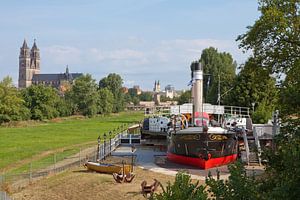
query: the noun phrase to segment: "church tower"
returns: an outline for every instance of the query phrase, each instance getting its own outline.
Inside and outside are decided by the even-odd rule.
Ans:
[[[36,40],[34,40],[34,43],[31,50],[31,56],[30,54],[31,60],[31,64],[30,68],[34,70],[34,74],[39,74],[40,72],[40,54],[39,49],[38,49],[36,44]]]
[[[36,45],[35,41],[31,51],[28,47],[26,40],[25,39],[21,48],[20,47],[19,64],[19,77],[18,84],[19,88],[25,88],[31,85],[32,83],[32,78],[34,74],[39,74],[40,70],[40,59],[39,50]]]
[[[159,79],[157,82],[155,81],[154,87],[153,91],[156,92],[160,92],[160,86]]]

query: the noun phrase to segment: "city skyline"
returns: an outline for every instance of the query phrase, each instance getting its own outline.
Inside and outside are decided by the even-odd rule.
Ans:
[[[238,43],[234,41],[238,35],[247,32],[246,26],[251,25],[258,17],[257,2],[250,0],[240,1],[236,0],[224,1],[226,0],[200,1],[191,0],[185,2],[165,0],[158,0],[148,1],[144,0],[102,1],[93,0],[86,2],[75,0],[71,4],[66,1],[59,1],[43,2],[28,0],[21,4],[17,0],[0,3],[0,21],[2,25],[0,55],[0,79],[8,75],[17,83],[18,77],[18,58],[19,50],[25,37],[30,48],[35,38],[41,53],[41,73],[63,73],[67,64],[72,72],[90,73],[97,81],[110,73],[119,73],[124,80],[124,86],[129,87],[140,85],[143,90],[151,90],[155,80],[160,80],[162,86],[174,85],[176,89],[186,89],[190,78],[189,64],[194,60],[199,59],[202,50],[211,46],[230,53],[238,64],[242,64],[248,56],[238,49]]]

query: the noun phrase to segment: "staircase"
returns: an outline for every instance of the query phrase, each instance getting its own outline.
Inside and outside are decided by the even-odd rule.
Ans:
[[[259,140],[257,135],[256,132],[251,130],[247,131],[243,128],[242,132],[243,136],[244,144],[244,148],[243,148],[245,152],[245,160],[242,161],[249,163],[247,164],[249,165],[253,165],[257,164],[261,165],[261,149]]]

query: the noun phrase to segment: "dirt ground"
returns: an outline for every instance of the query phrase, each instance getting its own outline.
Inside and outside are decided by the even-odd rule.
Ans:
[[[148,184],[152,184],[154,178],[158,179],[165,187],[168,181],[173,182],[175,177],[163,174],[153,172],[136,167],[133,169],[136,176],[132,183],[116,183],[111,174],[103,174],[87,171],[84,167],[80,167],[36,181],[27,186],[19,191],[12,191],[11,197],[16,200],[80,200],[84,199],[86,200],[101,199],[105,200],[112,199],[116,200],[121,199],[130,199],[134,200],[145,199],[141,193],[141,187],[140,185],[143,180],[146,180]],[[106,162],[116,163],[117,161],[112,159]]]

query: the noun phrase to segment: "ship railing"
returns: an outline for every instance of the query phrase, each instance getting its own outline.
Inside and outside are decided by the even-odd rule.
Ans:
[[[224,114],[227,115],[235,116],[244,117],[246,118],[250,116],[250,108],[248,107],[231,106],[224,106]]]

